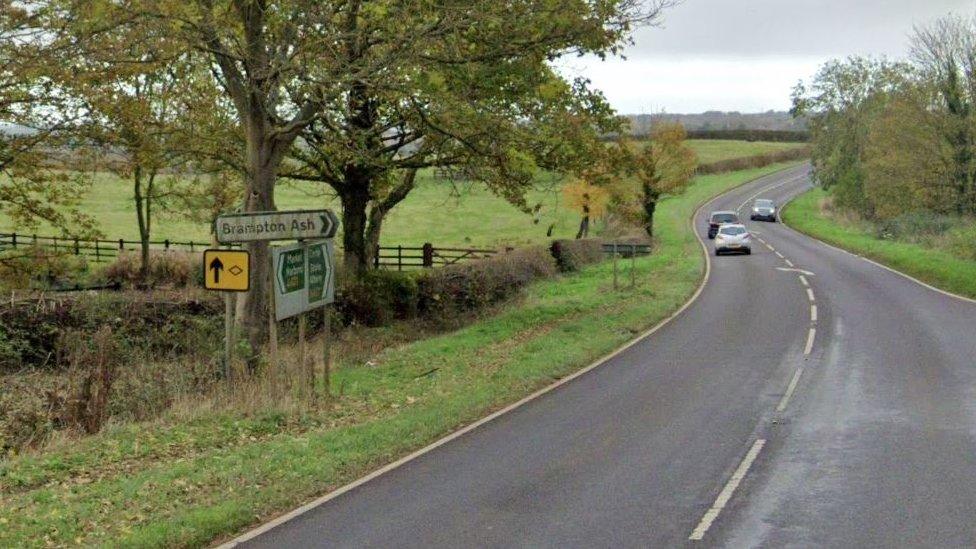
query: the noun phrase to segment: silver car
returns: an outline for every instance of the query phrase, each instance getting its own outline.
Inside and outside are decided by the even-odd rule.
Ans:
[[[750,217],[752,221],[761,220],[773,222],[777,221],[775,204],[772,200],[762,199],[757,199],[754,203]]]
[[[724,253],[743,253],[747,255],[751,255],[751,235],[743,224],[727,224],[720,227],[714,240],[715,254],[720,255]]]

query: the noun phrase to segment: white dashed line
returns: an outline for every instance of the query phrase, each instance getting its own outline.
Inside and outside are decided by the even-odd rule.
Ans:
[[[795,266],[790,260],[786,259],[784,259],[785,263],[791,268]]]
[[[703,539],[705,534],[724,508],[756,459],[766,442],[766,439],[758,439],[754,443],[745,457],[739,465],[732,477],[726,484],[711,507],[705,514],[688,539],[694,541],[699,541]]]
[[[815,305],[811,305],[811,321],[812,323],[816,323],[818,319],[818,313],[817,306]]]
[[[805,287],[809,287],[809,283],[807,279],[804,275],[800,275],[799,277],[800,281]]]
[[[815,340],[816,332],[816,328],[810,328],[804,352],[804,355],[810,355],[812,351],[813,345]]]
[[[784,259],[785,259],[785,256],[782,256],[784,255],[777,251],[773,253],[779,257],[779,258]]]
[[[807,292],[808,298],[811,303],[815,302],[815,297],[813,292],[811,288],[807,288]]]
[[[776,408],[777,412],[783,412],[786,408],[795,390],[803,372],[803,368],[798,368],[795,373],[789,384],[786,392]]]

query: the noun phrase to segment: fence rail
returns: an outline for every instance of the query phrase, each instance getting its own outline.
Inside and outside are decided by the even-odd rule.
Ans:
[[[141,242],[129,240],[87,239],[14,233],[0,233],[0,252],[37,249],[62,254],[79,256],[91,261],[101,263],[113,261],[123,252],[138,252],[141,248]],[[430,243],[426,243],[419,247],[401,246],[381,246],[374,260],[374,265],[378,268],[402,270],[418,268],[429,268],[446,266],[464,261],[487,258],[499,252],[493,249],[437,247]],[[158,251],[167,251],[200,252],[213,246],[208,242],[175,241],[167,240],[150,241],[150,249]]]
[[[44,236],[33,234],[7,233],[0,233],[0,252],[22,249],[36,249],[84,257],[95,262],[108,262],[117,258],[120,253],[127,251],[139,251],[142,242],[122,239],[113,240],[103,239],[86,239],[66,237]],[[187,241],[166,240],[150,241],[150,249],[155,250],[171,250],[191,252],[202,251],[210,247],[210,243]]]

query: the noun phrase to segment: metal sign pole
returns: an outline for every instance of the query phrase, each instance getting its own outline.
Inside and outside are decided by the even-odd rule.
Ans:
[[[613,286],[614,290],[618,289],[618,244],[616,239],[614,239],[613,246]]]
[[[631,287],[634,288],[636,287],[636,262],[637,248],[636,244],[631,244]]]

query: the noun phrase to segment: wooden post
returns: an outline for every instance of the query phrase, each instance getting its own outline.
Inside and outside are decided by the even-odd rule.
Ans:
[[[433,245],[429,242],[423,243],[422,253],[423,257],[422,261],[425,268],[429,268],[433,267],[434,252]]]
[[[224,295],[225,305],[225,313],[224,318],[225,326],[224,343],[223,372],[225,380],[229,383],[233,383],[232,363],[234,339],[233,336],[233,314],[234,306],[232,293],[226,291]]]
[[[307,389],[308,393],[307,396],[310,400],[314,394],[314,371],[308,367],[306,348],[306,313],[301,313],[298,318],[299,359],[299,368],[298,375],[306,377],[306,383],[300,385],[304,394]]]
[[[270,283],[268,319],[269,325],[269,379],[271,386],[272,398],[278,399],[279,374],[278,353],[278,341],[274,285],[275,281],[272,269],[269,273]]]
[[[613,246],[613,287],[615,290],[618,289],[618,244],[616,239],[614,239]]]
[[[324,317],[323,321],[323,387],[324,401],[327,402],[331,399],[331,390],[330,386],[331,380],[331,340],[332,336],[331,331],[331,306],[326,304],[323,308]]]
[[[402,271],[402,245],[398,245],[397,250],[398,248],[398,256],[397,261],[398,267],[398,271]]]

